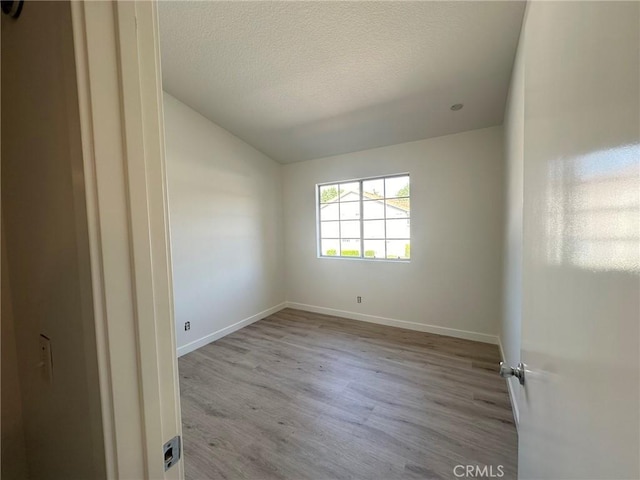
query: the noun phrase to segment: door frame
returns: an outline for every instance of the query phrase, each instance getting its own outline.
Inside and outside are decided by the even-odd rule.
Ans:
[[[169,232],[157,8],[155,1],[109,2],[71,2],[82,142],[84,175],[80,175],[86,194],[92,285],[92,298],[96,331],[107,478],[144,478],[181,479],[185,476],[182,460],[165,472],[162,445],[181,432],[181,428]]]

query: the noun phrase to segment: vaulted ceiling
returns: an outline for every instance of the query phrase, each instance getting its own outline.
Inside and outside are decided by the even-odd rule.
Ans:
[[[159,1],[160,28],[164,90],[280,163],[288,163],[432,137],[501,124],[524,8],[522,1],[326,2],[302,1],[225,2]],[[451,104],[464,103],[463,110],[450,111]]]

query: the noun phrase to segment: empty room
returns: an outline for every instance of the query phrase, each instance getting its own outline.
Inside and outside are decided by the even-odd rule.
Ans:
[[[500,318],[503,220],[503,114],[524,11],[524,3],[393,3],[163,2],[158,5],[163,82],[168,194],[186,478],[445,478],[459,465],[501,466],[508,479],[516,476],[517,437],[506,384],[496,372],[501,358],[497,342]]]
[[[9,479],[451,480],[476,478],[533,479],[639,479],[640,463],[640,2],[548,1],[188,1],[2,2],[2,479]]]

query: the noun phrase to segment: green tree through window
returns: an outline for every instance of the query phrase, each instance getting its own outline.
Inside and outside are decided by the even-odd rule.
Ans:
[[[408,183],[398,191],[397,194],[398,197],[406,197],[410,196],[410,187]]]
[[[321,203],[325,203],[329,202],[334,199],[338,196],[338,191],[336,187],[332,187],[324,189],[323,188],[321,195]]]

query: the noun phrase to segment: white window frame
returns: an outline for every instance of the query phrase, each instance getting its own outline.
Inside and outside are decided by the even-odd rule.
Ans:
[[[406,197],[386,197],[386,183],[384,180],[399,177],[410,177],[410,172],[401,173],[345,180],[326,182],[316,184],[315,190],[316,194],[316,226],[317,254],[318,258],[327,259],[356,260],[409,263],[412,258],[387,258],[387,242],[390,240],[408,240],[411,245],[411,227],[409,223],[409,237],[405,238],[388,238],[386,231],[386,222],[387,218],[386,205],[386,201],[390,199],[403,198],[411,199],[411,193]],[[322,232],[321,207],[327,203],[321,203],[321,188],[327,186],[337,186],[339,195],[340,184],[359,183],[360,199],[359,197],[360,214],[358,219],[360,226],[360,256],[354,256],[328,255],[323,255],[322,250]],[[385,228],[385,233],[384,238],[368,239],[364,239],[364,217],[363,213],[364,203],[364,195],[363,182],[372,180],[383,180],[383,192],[381,200],[383,203],[383,217]],[[384,258],[366,257],[364,245],[365,240],[379,240],[385,242],[385,254]],[[338,241],[340,246],[343,240],[340,230],[338,238],[324,238]],[[337,223],[340,229],[340,212],[339,210]],[[405,219],[410,222],[411,218],[411,214],[409,210],[409,216]],[[338,198],[338,206],[340,202]]]

